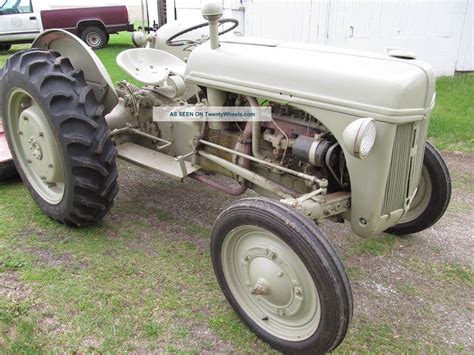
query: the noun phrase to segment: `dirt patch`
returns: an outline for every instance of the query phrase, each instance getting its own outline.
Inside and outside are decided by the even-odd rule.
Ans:
[[[28,286],[23,283],[19,280],[20,274],[16,271],[12,271],[8,270],[0,273],[0,299],[6,299],[15,302],[19,302],[29,298],[32,293],[32,289]]]
[[[76,256],[70,253],[63,253],[59,254],[57,253],[53,253],[50,249],[40,248],[35,248],[28,251],[37,258],[36,263],[43,265],[47,265],[53,267],[63,267],[72,268],[85,269],[88,265],[84,262],[77,260]]]
[[[347,268],[356,274],[350,277],[354,294],[354,323],[367,319],[375,323],[390,326],[396,337],[402,337],[427,349],[436,344],[445,349],[462,349],[468,352],[474,351],[472,306],[466,305],[466,300],[472,299],[472,287],[459,281],[450,282],[434,279],[426,265],[441,267],[446,264],[465,265],[472,266],[474,246],[474,219],[470,208],[474,203],[472,172],[474,155],[447,153],[445,157],[453,179],[453,193],[450,207],[444,217],[434,226],[418,234],[398,239],[389,254],[380,256],[364,255],[353,255],[352,245],[358,242],[358,237],[353,236],[348,224],[322,223],[321,227],[343,258]],[[132,242],[133,247],[147,249],[147,238],[157,238],[156,233],[169,240],[189,240],[202,250],[209,248],[209,239],[192,233],[182,225],[191,224],[210,230],[215,219],[225,206],[239,198],[230,198],[191,180],[182,183],[126,165],[120,168],[121,191],[117,200],[117,205],[141,204],[147,208],[157,208],[157,215],[150,214],[144,222],[150,225],[140,237]],[[202,346],[202,350],[229,351],[228,344],[223,344],[204,327],[192,329],[193,336],[199,339],[199,343],[208,343],[209,347]],[[124,210],[122,218],[127,218]]]

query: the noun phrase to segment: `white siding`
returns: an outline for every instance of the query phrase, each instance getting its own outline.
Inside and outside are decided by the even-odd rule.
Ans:
[[[434,67],[438,75],[451,75],[456,71],[474,71],[474,0],[243,0],[221,0],[225,10],[223,16],[237,18],[242,23],[238,30],[247,35],[266,38],[350,48],[380,52],[384,52],[389,48],[402,48],[415,52],[419,59],[427,61]],[[174,20],[174,6],[176,6],[178,20],[193,24],[204,22],[200,11],[201,3],[206,0],[167,0],[168,10],[168,21]],[[37,0],[52,7],[63,6],[79,6],[98,4],[97,0],[68,1],[60,0]],[[141,0],[99,0],[100,4],[124,4],[135,7],[140,6]],[[151,6],[151,14],[156,13],[155,6]],[[150,5],[158,1],[148,0]]]
[[[465,18],[458,55],[457,57],[456,70],[461,71],[470,71],[474,70],[474,0],[470,0],[468,9],[467,10],[467,14]]]
[[[403,0],[388,1],[384,0],[280,0],[273,1],[260,0],[247,1],[246,12],[246,34],[253,36],[350,48],[384,52],[389,48],[402,48],[415,52],[418,58],[429,62],[435,69],[438,75],[452,75],[455,70],[474,70],[473,56],[472,12],[469,0],[439,0],[435,1]]]

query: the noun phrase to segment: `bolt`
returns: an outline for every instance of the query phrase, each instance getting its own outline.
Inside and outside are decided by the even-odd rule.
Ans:
[[[43,132],[39,132],[39,137],[44,137],[44,133]]]
[[[48,166],[49,168],[53,168],[53,164],[49,164]]]
[[[46,180],[46,176],[42,175],[39,177],[43,180]]]
[[[249,258],[246,254],[243,258],[244,261],[247,262],[249,261]]]
[[[280,271],[281,272],[278,272],[277,276],[280,277],[281,277],[285,274],[284,273]]]
[[[275,252],[271,252],[271,254],[270,255],[273,260],[275,260],[277,258],[277,254]]]
[[[295,289],[295,293],[297,296],[301,296],[302,294],[302,290],[298,288]]]
[[[366,219],[362,218],[360,218],[360,222],[362,225],[366,225],[367,223]]]
[[[285,310],[281,309],[279,311],[278,309],[278,314],[283,317],[287,315],[286,314]]]
[[[18,135],[23,135],[23,132],[22,131],[18,131]]]
[[[33,162],[29,159],[27,159],[27,163],[30,164]]]
[[[25,116],[23,117],[24,121],[28,121],[28,117]]]

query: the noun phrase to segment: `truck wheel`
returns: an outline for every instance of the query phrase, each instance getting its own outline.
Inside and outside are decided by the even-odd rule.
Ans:
[[[439,152],[428,142],[426,144],[421,177],[417,192],[414,198],[409,210],[402,218],[400,223],[388,229],[387,232],[399,235],[405,235],[419,232],[430,227],[438,221],[444,214],[448,206],[451,195],[451,178],[447,166]]]
[[[278,202],[261,198],[248,198],[237,201],[221,213],[213,226],[211,244],[211,253],[214,270],[222,291],[230,304],[246,325],[261,338],[280,351],[295,353],[307,352],[312,354],[328,352],[337,347],[345,336],[352,317],[352,295],[349,281],[341,261],[333,247],[316,225],[293,209]]]
[[[0,44],[0,52],[4,52],[10,50],[12,46],[11,44],[1,43]]]
[[[81,39],[90,47],[95,50],[100,49],[106,46],[108,41],[108,37],[106,32],[102,28],[91,26],[84,29],[81,34]]]
[[[74,70],[69,60],[56,52],[34,49],[15,53],[6,63],[2,80],[3,123],[7,140],[18,171],[33,198],[44,212],[52,218],[68,225],[77,226],[87,225],[99,221],[112,207],[114,198],[118,191],[117,178],[117,170],[115,162],[116,150],[109,136],[109,130],[103,114],[103,106],[98,102],[92,89],[85,81],[82,71]]]

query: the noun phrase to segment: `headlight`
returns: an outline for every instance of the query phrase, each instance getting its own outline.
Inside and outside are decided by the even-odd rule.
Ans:
[[[367,157],[371,150],[374,145],[376,136],[376,126],[374,120],[371,118],[362,118],[353,122],[347,126],[343,132],[343,140],[346,147],[349,152],[356,158],[363,159]]]

